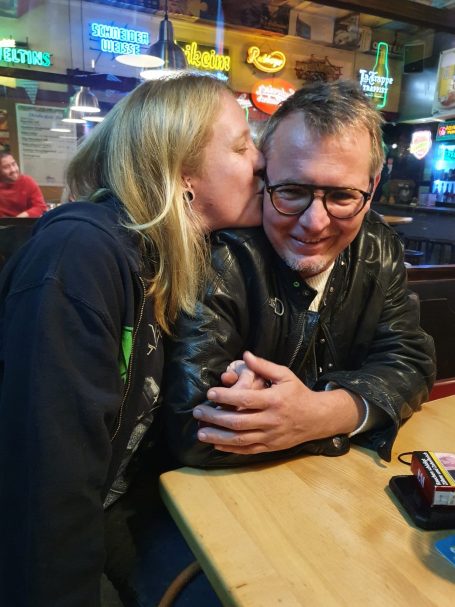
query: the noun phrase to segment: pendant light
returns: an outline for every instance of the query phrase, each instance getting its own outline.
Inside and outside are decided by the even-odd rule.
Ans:
[[[84,119],[82,115],[69,108],[66,108],[64,112],[64,117],[63,117],[61,122],[66,123],[81,124],[85,124],[86,121]],[[73,102],[73,98],[71,98],[70,102],[70,106],[71,106]]]
[[[70,109],[77,112],[96,113],[100,112],[98,100],[96,96],[90,91],[89,87],[81,86],[79,91],[73,97],[70,105]]]
[[[182,49],[174,40],[174,35],[173,26],[168,17],[168,5],[167,0],[165,2],[165,11],[164,18],[160,23],[159,34],[158,41],[149,48],[148,55],[153,57],[157,57],[163,61],[162,68],[149,69],[143,70],[140,75],[145,79],[153,79],[161,77],[171,72],[178,70],[182,70],[187,68],[187,63],[185,55]]]

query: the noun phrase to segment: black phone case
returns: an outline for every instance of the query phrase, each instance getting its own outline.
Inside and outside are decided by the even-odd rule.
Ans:
[[[395,476],[390,479],[389,484],[390,489],[398,499],[417,526],[423,529],[430,530],[455,529],[455,506],[430,506],[426,501],[422,494],[416,477],[412,475],[404,475],[402,476]]]

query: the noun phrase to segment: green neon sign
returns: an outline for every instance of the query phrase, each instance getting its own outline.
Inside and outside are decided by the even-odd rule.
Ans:
[[[393,78],[389,76],[388,55],[388,44],[384,42],[379,42],[377,46],[376,60],[372,70],[368,71],[364,69],[359,69],[360,79],[360,84],[366,95],[372,98],[376,105],[377,109],[381,109],[385,107],[387,103],[389,88],[393,83]]]
[[[27,65],[35,67],[49,67],[52,65],[51,58],[51,54],[48,52],[19,48],[12,46],[0,46],[0,62],[6,63]]]

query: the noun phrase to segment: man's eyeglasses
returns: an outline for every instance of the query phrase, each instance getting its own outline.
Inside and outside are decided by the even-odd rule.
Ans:
[[[265,177],[265,189],[269,194],[273,206],[278,213],[289,216],[302,214],[308,209],[315,199],[315,192],[323,192],[322,201],[326,212],[331,216],[338,219],[349,219],[361,212],[373,193],[354,188],[327,186],[317,186],[295,183],[270,185],[266,174]],[[372,186],[372,181],[370,181],[370,189]]]

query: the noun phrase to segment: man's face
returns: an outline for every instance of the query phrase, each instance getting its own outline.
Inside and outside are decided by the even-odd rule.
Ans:
[[[19,177],[20,173],[19,168],[15,160],[12,155],[8,155],[0,158],[0,180],[7,182],[12,182],[16,181]]]
[[[367,131],[352,131],[340,136],[315,137],[305,127],[303,117],[293,113],[281,122],[273,135],[266,155],[267,173],[270,185],[286,183],[298,183],[316,186],[337,186],[370,191],[370,137]],[[316,191],[316,196],[310,207],[302,215],[285,216],[278,213],[272,205],[269,194],[265,191],[263,221],[265,232],[276,251],[291,268],[298,271],[304,278],[316,275],[329,267],[336,258],[353,240],[359,231],[365,214],[370,206],[369,201],[359,214],[349,219],[339,220],[328,215],[321,200],[322,192]]]

